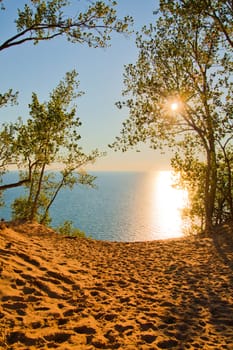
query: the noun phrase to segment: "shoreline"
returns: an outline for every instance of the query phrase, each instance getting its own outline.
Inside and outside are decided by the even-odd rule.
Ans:
[[[0,308],[0,348],[17,350],[34,349],[88,349],[124,349],[128,350],[171,349],[233,349],[233,236],[226,233],[218,235],[216,239],[204,238],[174,238],[163,240],[140,242],[109,242],[83,238],[71,239],[63,237],[40,225],[32,224],[0,229],[0,269],[1,273]]]

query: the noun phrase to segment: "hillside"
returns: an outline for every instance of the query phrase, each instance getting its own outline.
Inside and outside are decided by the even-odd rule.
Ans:
[[[49,229],[37,224],[28,224],[13,226],[1,225],[0,234],[0,349],[24,350],[29,349],[79,349],[129,349],[233,349],[233,235],[229,232],[219,233],[214,239],[206,238],[199,240],[193,238],[175,239],[162,241],[127,243],[109,242],[63,237]]]

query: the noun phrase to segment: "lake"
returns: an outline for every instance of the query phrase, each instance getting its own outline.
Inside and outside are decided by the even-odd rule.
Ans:
[[[79,228],[84,231],[87,235],[99,240],[120,241],[143,241],[179,237],[183,235],[182,228],[181,210],[184,206],[186,201],[186,192],[172,187],[172,177],[170,171],[157,171],[149,173],[121,172],[103,172],[91,173],[97,176],[96,183],[98,189],[91,189],[81,186],[75,186],[72,190],[64,189],[60,192],[54,204],[51,208],[50,212],[52,219],[52,226],[56,227],[61,224],[66,220],[72,221],[74,226]],[[0,216],[6,220],[10,220],[10,204],[15,197],[22,193],[22,188],[6,190],[4,194],[6,207],[0,209]],[[12,172],[7,175],[9,181],[16,177],[16,173]]]

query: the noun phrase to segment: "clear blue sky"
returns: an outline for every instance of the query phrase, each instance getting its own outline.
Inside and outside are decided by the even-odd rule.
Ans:
[[[121,99],[121,94],[123,86],[123,79],[124,65],[135,62],[137,58],[137,51],[135,43],[135,36],[126,37],[122,35],[112,34],[111,48],[103,49],[91,49],[83,45],[69,43],[64,39],[58,39],[48,42],[43,42],[35,46],[31,43],[2,51],[0,55],[1,93],[5,92],[9,88],[19,91],[19,106],[0,109],[0,121],[15,121],[19,115],[26,119],[28,115],[28,105],[31,100],[31,93],[36,91],[41,101],[46,101],[50,93],[64,76],[66,72],[75,68],[79,74],[80,88],[86,94],[77,100],[78,108],[78,114],[83,124],[80,130],[83,148],[87,151],[97,148],[102,151],[107,151],[108,155],[104,158],[97,161],[92,170],[141,170],[141,171],[167,168],[169,163],[166,157],[161,155],[145,146],[141,146],[141,152],[131,151],[124,154],[112,151],[106,146],[114,141],[115,136],[119,135],[122,121],[127,117],[127,110],[120,111],[115,107],[115,102]],[[134,27],[137,31],[145,24],[154,22],[153,10],[158,7],[158,0],[118,0],[119,17],[126,15],[133,15],[135,23]],[[5,0],[7,10],[0,12],[0,24],[2,36],[6,39],[15,33],[14,21],[16,14],[17,7],[22,7],[25,1]],[[77,6],[81,6],[79,1],[72,0],[73,3],[77,2]]]

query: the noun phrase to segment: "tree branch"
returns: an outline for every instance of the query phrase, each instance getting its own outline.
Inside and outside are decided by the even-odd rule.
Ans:
[[[0,187],[0,191],[3,191],[7,189],[18,187],[22,186],[22,185],[30,182],[31,181],[30,176],[29,178],[13,183],[2,185]]]
[[[80,42],[87,42],[84,36],[80,39],[73,35],[68,31],[74,28],[86,28],[90,30],[96,30],[101,37],[103,35],[99,29],[106,29],[110,30],[115,28],[108,25],[102,24],[97,25],[95,24],[92,25],[88,24],[92,21],[101,19],[101,17],[91,16],[91,17],[82,22],[72,22],[68,24],[65,22],[59,22],[54,24],[40,23],[36,25],[35,24],[29,27],[5,41],[0,47],[0,51],[1,51],[10,47],[18,45],[28,41],[38,41],[49,40],[61,35],[66,34]],[[42,31],[44,36],[34,35],[36,36],[30,36],[23,38],[26,34],[31,33],[35,33],[38,31]],[[49,31],[54,30],[60,30],[53,34],[49,35]],[[45,30],[49,30],[46,36],[44,32]],[[21,38],[21,40],[17,40]]]

